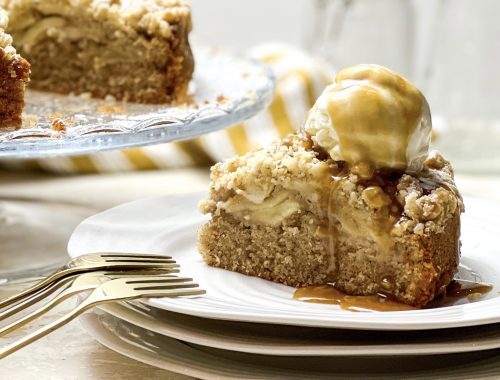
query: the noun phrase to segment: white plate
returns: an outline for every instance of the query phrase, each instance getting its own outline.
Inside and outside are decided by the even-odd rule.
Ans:
[[[474,275],[476,279],[490,283],[495,287],[482,300],[472,303],[425,310],[376,313],[355,313],[343,310],[336,305],[314,304],[292,300],[294,288],[220,269],[207,266],[196,249],[198,228],[208,219],[198,212],[197,203],[204,195],[197,193],[144,199],[122,205],[91,217],[77,227],[69,242],[68,249],[71,258],[85,253],[102,251],[157,252],[173,256],[181,264],[181,274],[191,276],[207,291],[206,295],[193,298],[176,298],[152,299],[146,302],[155,307],[196,316],[226,320],[322,327],[361,329],[403,330],[434,329],[450,327],[469,326],[500,322],[500,299],[497,294],[500,289],[500,246],[497,242],[500,216],[500,206],[469,198],[465,200],[467,210],[462,219],[462,265],[471,268],[468,273]]]
[[[38,91],[27,91],[25,112],[25,121],[21,129],[13,132],[0,131],[0,157],[38,157],[62,154],[80,154],[99,151],[152,144],[190,138],[218,130],[238,123],[251,117],[267,106],[271,101],[274,94],[274,78],[270,69],[257,62],[225,53],[217,49],[195,47],[193,51],[196,63],[195,71],[189,88],[194,102],[186,106],[156,105],[116,102],[99,99],[88,99],[81,96],[70,96]],[[51,126],[54,115],[66,122],[68,128],[63,132],[54,131]]]
[[[170,312],[139,303],[116,303],[99,307],[104,311],[122,320],[156,333],[187,342],[209,347],[233,351],[269,355],[320,356],[389,356],[443,354],[480,351],[500,348],[500,324],[454,329],[446,329],[427,331],[369,331],[316,328],[236,322],[207,319]]]
[[[476,353],[413,357],[401,356],[397,358],[389,357],[306,357],[253,355],[197,346],[166,337],[125,322],[106,314],[88,313],[80,318],[83,327],[98,341],[112,350],[129,357],[160,368],[201,379],[237,379],[241,380],[252,379],[264,379],[268,380],[281,379],[293,380],[298,379],[361,379],[365,380],[386,379],[443,379],[441,380],[498,379],[500,375],[500,354],[499,350]]]

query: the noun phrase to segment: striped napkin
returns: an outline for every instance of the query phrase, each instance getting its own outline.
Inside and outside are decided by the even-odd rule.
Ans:
[[[176,168],[197,165],[207,166],[230,157],[243,154],[250,150],[267,145],[273,140],[287,135],[299,129],[304,121],[308,111],[326,86],[333,79],[332,72],[323,62],[292,46],[272,43],[259,46],[251,50],[248,55],[252,58],[257,59],[270,66],[275,74],[277,81],[275,98],[267,109],[245,122],[226,129],[186,141],[104,152],[95,154],[66,157],[57,157],[33,160],[1,160],[0,166],[7,169],[18,170],[39,170],[62,174],[98,173]]]

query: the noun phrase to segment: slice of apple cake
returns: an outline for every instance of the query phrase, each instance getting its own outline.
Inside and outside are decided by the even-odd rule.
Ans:
[[[453,179],[453,171],[449,163],[437,152],[429,152],[430,116],[426,101],[418,90],[397,74],[376,65],[361,65],[339,72],[335,83],[327,88],[311,111],[303,133],[274,143],[270,148],[262,149],[216,164],[212,169],[210,190],[207,199],[200,203],[201,212],[211,214],[211,220],[201,228],[199,239],[199,249],[207,264],[297,287],[334,283],[336,288],[352,295],[367,295],[381,293],[401,302],[418,307],[423,306],[440,294],[453,278],[458,266],[459,254],[460,215],[463,209],[462,201]]]

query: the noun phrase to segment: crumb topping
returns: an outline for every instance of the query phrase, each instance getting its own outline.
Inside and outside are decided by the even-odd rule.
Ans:
[[[284,141],[276,141],[268,148],[264,148],[215,164],[211,169],[211,182],[209,198],[201,203],[200,207],[203,212],[213,212],[222,207],[229,198],[239,196],[255,204],[260,204],[271,195],[276,188],[298,191],[304,190],[311,196],[315,196],[316,187],[320,185],[320,179],[325,177],[325,173],[334,162],[329,163],[319,160],[315,151],[304,149],[304,141],[298,138],[294,138]]]
[[[400,203],[404,208],[404,215],[401,220],[398,227],[405,231],[412,231],[416,234],[423,234],[427,232],[439,232],[443,231],[448,221],[457,211],[464,212],[464,205],[460,194],[454,182],[454,173],[451,165],[438,151],[432,151],[424,163],[424,170],[419,177],[414,177],[407,174],[403,175],[399,181],[397,188],[398,189],[397,198]]]
[[[35,25],[41,19],[49,17],[59,17],[64,18],[84,14],[92,16],[96,21],[112,23],[128,31],[134,31],[152,36],[160,36],[168,39],[172,34],[176,23],[187,20],[191,29],[190,14],[190,6],[181,0],[45,0],[41,1],[15,0],[0,0],[0,5],[6,8],[11,17],[10,29],[14,31],[27,30]]]
[[[13,58],[17,58],[16,50],[12,47],[12,37],[7,33],[5,31],[7,28],[9,20],[7,13],[0,7],[0,48],[4,49],[4,50],[9,56]]]
[[[319,154],[306,145],[302,138],[296,136],[282,141],[276,141],[268,148],[255,151],[217,164],[212,167],[209,197],[200,203],[201,212],[215,214],[225,209],[228,202],[232,198],[244,199],[247,206],[250,202],[258,206],[271,197],[276,189],[281,189],[297,191],[312,202],[327,198],[330,189],[326,187],[325,182],[343,163],[328,159],[320,159]],[[448,222],[458,212],[464,211],[462,200],[453,180],[453,171],[451,165],[437,152],[431,152],[425,162],[423,171],[418,175],[404,174],[394,182],[393,194],[386,194],[382,187],[365,184],[357,175],[350,173],[344,174],[336,188],[340,199],[357,210],[366,211],[371,219],[380,217],[380,210],[387,207],[387,218],[396,215],[391,234],[398,236],[408,233],[420,235],[442,232]]]

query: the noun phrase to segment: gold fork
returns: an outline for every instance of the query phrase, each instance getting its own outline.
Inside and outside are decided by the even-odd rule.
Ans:
[[[0,359],[9,355],[55,330],[72,320],[87,310],[98,305],[111,302],[131,300],[140,298],[159,297],[169,297],[195,295],[205,294],[205,290],[197,289],[198,285],[192,282],[180,283],[172,283],[171,279],[157,280],[153,282],[147,277],[141,277],[125,278],[113,279],[102,284],[91,292],[87,298],[74,309],[62,317],[0,350]]]
[[[26,297],[20,302],[1,311],[0,312],[0,321],[5,319],[37,303],[43,299],[47,299],[52,294],[59,289],[71,283],[76,279],[87,274],[91,279],[94,273],[98,275],[102,274],[102,271],[95,271],[97,272],[77,273],[62,278],[56,281],[36,292]],[[122,271],[119,270],[108,273],[112,275],[117,278],[122,275],[134,276],[145,275],[157,275],[178,273],[179,269],[172,269],[151,268],[143,270],[131,269],[132,270]]]
[[[48,302],[39,308],[19,319],[1,328],[0,329],[0,337],[5,335],[23,326],[49,311],[65,300],[79,293],[96,289],[100,285],[110,280],[124,277],[129,278],[134,277],[124,272],[119,273],[113,272],[90,272],[81,275],[76,278],[71,285]],[[186,285],[196,285],[191,282],[193,278],[178,277],[170,275],[154,275],[148,274],[144,276],[144,283],[154,284],[157,283],[167,283],[170,285],[179,284]]]
[[[31,287],[22,292],[0,302],[0,309],[17,302],[61,279],[71,275],[90,271],[115,269],[119,270],[156,268],[163,269],[175,269],[179,267],[170,256],[144,254],[122,253],[116,253],[110,252],[108,253],[95,253],[83,255],[73,259],[54,273]]]

